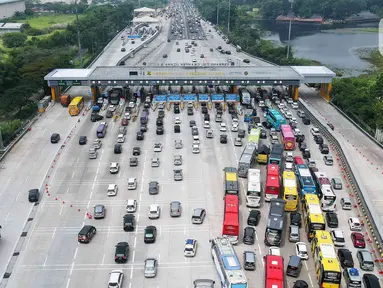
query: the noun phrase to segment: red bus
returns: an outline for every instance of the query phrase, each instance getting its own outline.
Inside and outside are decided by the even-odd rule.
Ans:
[[[228,193],[225,197],[225,206],[223,226],[222,234],[225,238],[226,236],[232,244],[236,244],[238,243],[239,231],[239,203],[238,196],[236,195],[228,195]]]
[[[284,124],[282,124],[281,127],[281,142],[284,144],[285,150],[294,150],[295,148],[295,136],[292,129],[290,125]]]
[[[283,257],[281,256],[271,255],[267,255],[266,254],[264,263],[265,267],[265,288],[284,288],[284,264]]]
[[[280,191],[279,170],[279,166],[275,164],[269,164],[267,167],[267,173],[265,191],[265,201],[269,201],[274,198],[278,198]]]

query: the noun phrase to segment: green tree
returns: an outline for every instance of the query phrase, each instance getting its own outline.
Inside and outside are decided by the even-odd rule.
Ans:
[[[10,114],[13,112],[21,112],[21,110],[32,102],[30,99],[31,96],[34,91],[31,87],[32,86],[26,84],[22,84],[22,85],[12,88],[8,90],[2,95],[1,100],[1,110]]]
[[[27,37],[25,34],[16,32],[12,32],[14,33],[7,33],[2,36],[3,42],[3,43],[7,48],[11,48],[20,47],[24,45],[27,39]]]

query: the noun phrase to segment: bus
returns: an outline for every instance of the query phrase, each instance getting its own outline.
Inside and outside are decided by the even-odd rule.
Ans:
[[[120,88],[114,87],[116,88],[112,88],[109,92],[109,103],[113,105],[118,105],[123,94],[123,89],[121,86]]]
[[[244,122],[250,122],[250,121],[254,115],[254,110],[251,108],[247,108],[246,110],[245,108],[244,117]]]
[[[224,188],[225,194],[229,194],[238,195],[239,193],[239,186],[237,176],[237,169],[233,167],[225,167],[224,170]]]
[[[243,151],[239,160],[238,167],[238,176],[241,177],[245,178],[247,177],[248,169],[250,169],[254,163],[256,158],[257,152],[257,146],[252,143],[248,143],[245,147]]]
[[[268,109],[266,116],[267,122],[271,124],[275,129],[275,130],[280,131],[281,127],[282,124],[286,124],[286,119],[282,116],[278,110],[274,109]]]
[[[283,198],[286,202],[285,209],[287,211],[296,211],[297,209],[299,196],[298,195],[296,178],[294,172],[285,170],[283,173]]]
[[[239,90],[238,88],[238,93],[241,99],[241,102],[243,106],[249,106],[251,103],[251,98],[250,94],[246,88],[240,88]]]
[[[272,255],[266,255],[265,257],[264,255],[265,277],[265,288],[284,288],[284,260],[282,256]]]
[[[290,125],[284,124],[282,124],[281,127],[281,142],[283,143],[285,150],[294,150],[295,148],[295,136],[292,129]]]
[[[264,241],[266,245],[271,246],[280,246],[282,238],[282,234],[284,229],[284,217],[285,205],[285,201],[281,199],[271,199],[270,204],[270,208],[265,233],[265,237]]]
[[[340,288],[341,280],[341,269],[340,264],[337,258],[335,247],[330,234],[328,231],[315,231],[313,239],[311,244],[311,248],[313,255],[315,267],[316,274],[320,287],[327,288]]]
[[[265,201],[269,202],[271,199],[278,198],[280,193],[279,168],[278,166],[273,164],[269,164],[267,167],[267,172],[265,190]]]
[[[300,188],[301,196],[303,196],[307,193],[314,194],[316,194],[316,187],[313,179],[309,169],[306,164],[300,164],[295,166],[295,172],[298,178]]]
[[[261,199],[261,171],[258,169],[249,169],[248,174],[248,184],[246,202],[246,206],[248,207],[255,208],[260,207]]]
[[[247,280],[244,272],[241,268],[240,262],[235,252],[233,247],[227,239],[222,237],[218,237],[210,240],[211,246],[211,254],[218,274],[220,279],[222,288],[247,288]]]
[[[260,140],[261,129],[258,128],[254,128],[250,130],[250,133],[248,137],[248,143],[254,143],[258,149],[259,138]]]
[[[84,99],[82,96],[78,96],[74,98],[73,99],[70,103],[68,107],[68,111],[71,116],[76,116],[80,113],[84,106]]]
[[[148,120],[148,113],[147,111],[143,111],[140,119],[140,123],[143,124],[147,124]]]
[[[305,194],[301,200],[302,204],[302,208],[304,219],[305,227],[309,241],[311,241],[314,236],[314,232],[318,230],[325,230],[326,226],[325,223],[325,219],[322,213],[318,196],[314,194]]]
[[[327,212],[330,211],[335,211],[336,207],[336,196],[333,190],[332,191],[331,183],[329,179],[325,173],[321,172],[314,172],[314,179],[316,186],[317,195],[321,201],[321,206],[322,210]]]
[[[222,232],[223,237],[227,237],[232,244],[236,244],[238,243],[239,231],[239,203],[238,196],[234,195],[226,195],[225,198],[223,229]]]
[[[282,163],[282,159],[284,148],[285,147],[281,144],[274,144],[270,153],[268,160],[268,164],[275,164],[281,167]]]

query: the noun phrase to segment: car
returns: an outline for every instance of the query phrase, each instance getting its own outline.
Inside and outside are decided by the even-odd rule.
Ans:
[[[188,108],[187,111],[188,116],[190,116],[194,115],[194,112],[192,108]]]
[[[343,269],[347,268],[351,268],[354,267],[354,263],[351,251],[345,248],[340,248],[337,253],[338,255],[339,261]]]
[[[128,204],[127,202],[126,211],[128,213],[135,213],[137,209],[137,201],[133,199],[131,199],[127,200]]]
[[[104,205],[98,204],[100,205],[95,205],[94,208],[93,218],[96,219],[101,219],[105,218],[106,209]]]
[[[130,167],[134,167],[138,166],[138,158],[136,157],[132,157],[129,159],[129,163]]]
[[[235,138],[234,141],[234,146],[241,147],[242,147],[242,139],[240,138]]]
[[[157,230],[155,226],[149,225],[151,226],[147,226],[144,231],[144,243],[155,243],[157,234]]]
[[[167,54],[163,54],[163,58],[167,58],[169,56]],[[170,42],[169,40],[168,42]]]
[[[272,247],[269,247],[268,254],[269,255],[281,256],[281,252],[279,247],[274,246],[270,246]]]
[[[213,138],[213,130],[212,130],[208,129],[210,130],[206,130],[206,138],[210,138],[209,139]]]
[[[298,147],[299,145],[299,149],[302,153],[306,148],[307,150],[307,144],[304,142],[299,142]]]
[[[222,115],[218,114],[216,114],[215,118],[215,122],[218,123],[222,122]]]
[[[144,274],[145,278],[152,278],[156,277],[157,273],[158,262],[157,261],[155,258],[148,258],[145,260],[144,267]],[[169,40],[168,42],[170,42]]]
[[[333,157],[331,156],[325,155],[323,158],[325,165],[329,166],[333,166]]]
[[[162,126],[157,126],[156,131],[156,135],[163,135],[164,133],[164,127]]]
[[[151,167],[159,167],[160,165],[160,160],[157,156],[156,158],[152,158],[151,161]]]
[[[290,225],[294,225],[299,227],[300,229],[301,227],[301,214],[298,212],[291,212],[290,215]]]
[[[127,126],[129,123],[128,119],[125,117],[124,116],[121,120],[121,125],[123,126]]]
[[[291,152],[286,152],[285,157],[285,161],[288,162],[293,162],[294,158],[293,160],[293,153]]]
[[[344,235],[342,230],[338,229],[334,229],[330,231],[331,236],[334,244],[334,246],[339,247],[344,247],[345,245],[345,240]]]
[[[192,60],[193,63],[197,62],[197,60],[198,59],[194,58]],[[195,53],[190,54],[193,56],[194,54]]]
[[[122,288],[123,281],[124,277],[123,271],[121,270],[112,270],[112,271],[110,274],[108,284],[108,288]]]
[[[243,62],[246,63],[250,63],[250,60],[248,59],[243,59]]]
[[[284,169],[286,170],[293,171],[294,169],[294,164],[290,162],[285,162],[284,165]]]
[[[109,184],[107,190],[107,196],[116,196],[118,192],[118,186],[115,184]]]
[[[60,134],[56,133],[54,133],[51,135],[51,139],[50,140],[52,144],[57,143],[60,141]]]
[[[150,206],[149,204],[148,218],[151,219],[156,219],[160,218],[160,211],[161,213],[160,206],[157,204],[151,204]]]
[[[38,202],[40,197],[40,194],[39,189],[32,189],[30,190],[29,190],[28,194],[28,198],[29,202],[33,203],[34,202]]]
[[[161,152],[162,150],[162,144],[160,143],[155,143],[154,146],[154,152]]]
[[[128,190],[135,190],[137,187],[137,182],[136,178],[128,178],[128,182],[127,187]]]
[[[118,162],[111,162],[110,164],[110,168],[109,170],[111,174],[117,174],[119,172],[120,168],[120,166]]]
[[[357,251],[357,253],[356,257],[359,263],[360,268],[365,271],[373,271],[374,269],[374,261],[372,255],[372,254],[369,250],[365,249],[361,249]]]
[[[328,145],[326,144],[321,143],[319,146],[319,151],[320,149],[321,154],[325,154],[325,155],[329,154],[330,151]],[[320,139],[322,138],[318,138],[316,139]]]
[[[203,127],[206,129],[210,129],[211,128],[210,123],[209,121],[204,121],[204,123]]]
[[[221,134],[220,137],[220,143],[222,144],[226,144],[227,142],[227,135],[223,134]]]
[[[200,144],[200,140],[198,135],[194,135],[193,138],[193,145],[199,145]]]
[[[351,239],[353,244],[355,248],[366,248],[366,244],[363,233],[358,232],[352,232],[351,235]]]
[[[141,153],[140,147],[134,147],[133,150],[133,156],[139,156]]]
[[[369,273],[364,273],[362,279],[364,288],[381,288],[380,281],[379,283],[379,279],[376,275]],[[208,287],[214,287],[212,286],[205,286]]]
[[[342,183],[341,178],[337,177],[335,177],[331,179],[331,185],[334,190],[342,190]]]
[[[178,201],[172,201],[170,204],[170,216],[173,217],[180,217],[182,213],[181,203]]]
[[[338,217],[336,213],[334,212],[327,212],[325,216],[328,227],[333,228],[337,228],[339,224]]]
[[[182,149],[183,148],[183,144],[182,140],[175,140],[175,149]]]
[[[200,152],[199,144],[193,144],[192,147],[192,153],[195,154],[199,154]]]
[[[117,143],[124,143],[125,141],[125,135],[123,134],[118,134],[117,139]]]
[[[249,214],[247,220],[247,225],[252,226],[257,226],[260,220],[261,216],[261,212],[258,210],[253,210],[253,209],[249,211]]]
[[[108,110],[108,111],[115,112],[117,107],[118,106],[113,105],[109,105]]]
[[[320,132],[318,128],[314,127],[310,129],[311,134],[314,136],[320,135]]]
[[[297,242],[296,244],[295,242],[295,247],[296,255],[302,259],[304,260],[308,260],[309,256],[307,247],[306,243],[302,242]]]
[[[114,154],[121,154],[122,152],[122,145],[118,143],[114,145]]]
[[[115,247],[115,262],[118,263],[125,263],[128,261],[129,251],[129,244],[126,242],[119,242]]]
[[[278,144],[279,142],[279,137],[275,134],[270,134],[270,140],[271,144]]]
[[[231,128],[231,131],[234,132],[238,132],[239,129],[237,124],[236,126],[234,122]]]
[[[227,127],[225,123],[221,123],[220,126],[220,131],[222,132],[226,132],[227,131]]]
[[[136,140],[140,141],[144,140],[144,133],[142,131],[138,131],[136,134]]]
[[[361,231],[361,224],[359,218],[355,217],[349,217],[348,222],[349,226],[351,231]]]
[[[149,183],[149,195],[157,195],[159,192],[159,183],[156,181],[152,181],[150,182]]]
[[[175,169],[173,170],[174,174],[174,180],[177,181],[182,181],[183,179],[183,174],[182,169]]]
[[[179,166],[182,165],[182,156],[180,155],[175,155],[174,157],[174,161],[173,161],[175,166]]]
[[[293,102],[291,105],[293,109],[298,109],[299,107],[297,102]]]
[[[245,226],[243,240],[244,244],[250,245],[254,244],[255,240],[255,228],[251,226],[247,226],[246,228]]]
[[[310,125],[311,123],[310,119],[305,117],[303,117],[302,120],[303,124],[306,125]]]
[[[100,115],[97,113],[92,113],[90,120],[93,122],[96,122],[104,119],[104,116]]]
[[[192,131],[192,136],[198,136],[199,134],[198,128],[196,127],[192,127],[191,133]]]
[[[197,251],[198,243],[198,241],[194,239],[188,239],[185,241],[184,256],[187,257],[194,257]]]
[[[120,126],[118,130],[118,134],[121,135],[119,134],[126,135],[127,131],[127,128],[123,126]]]
[[[85,145],[87,142],[87,136],[80,136],[79,139],[79,145]]]
[[[174,120],[174,124],[181,124],[181,121],[179,117],[175,117]]]
[[[100,149],[102,147],[102,143],[100,139],[95,139],[97,140],[94,140],[93,144],[93,148],[96,149]]]
[[[330,129],[334,130],[334,125],[330,123],[326,123],[328,124],[326,125],[330,127]]]
[[[193,127],[196,126],[196,121],[194,120],[190,120],[189,123],[189,127]]]

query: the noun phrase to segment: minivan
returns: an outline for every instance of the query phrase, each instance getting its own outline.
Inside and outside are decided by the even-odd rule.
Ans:
[[[341,201],[341,206],[343,210],[351,210],[352,208],[352,206],[351,199],[347,197],[342,197],[340,203]]]
[[[78,234],[78,242],[83,243],[89,243],[93,237],[96,233],[97,231],[95,227],[91,225],[85,225],[80,231]]]
[[[363,282],[365,288],[380,288],[381,286],[379,282],[379,278],[378,277],[374,275],[369,273],[365,273],[362,278]]]
[[[299,227],[294,225],[290,225],[289,228],[289,241],[292,242],[299,242],[300,240],[300,234]]]
[[[201,208],[195,208],[193,212],[192,217],[191,219],[193,224],[202,224],[206,215],[206,213],[205,209]]]
[[[369,271],[373,271],[374,269],[374,263],[371,252],[365,249],[361,250],[358,250],[357,253],[357,258],[359,262],[359,265],[362,270]]]
[[[249,270],[253,271],[256,270],[256,262],[255,253],[251,251],[244,251],[243,256],[244,254],[244,268],[245,270]]]
[[[297,278],[298,277],[299,277],[302,266],[302,259],[299,257],[295,255],[291,256],[290,257],[286,271],[286,275]]]

